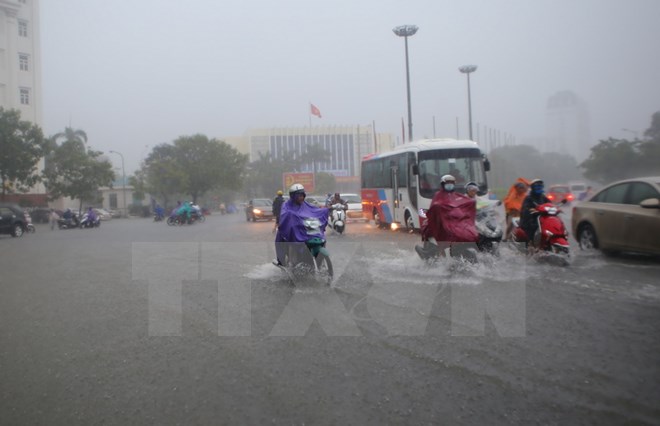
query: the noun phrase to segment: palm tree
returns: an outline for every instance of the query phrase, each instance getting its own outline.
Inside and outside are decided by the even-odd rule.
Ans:
[[[65,130],[52,136],[52,140],[56,141],[60,139],[64,139],[64,141],[80,141],[83,145],[87,143],[88,139],[86,133],[82,130],[78,129],[74,129],[71,127],[65,127]]]
[[[312,165],[314,174],[318,173],[317,172],[317,163],[323,162],[327,161],[331,159],[331,153],[323,148],[320,144],[312,144],[307,146],[307,150],[302,156],[303,161],[309,164],[310,162]]]

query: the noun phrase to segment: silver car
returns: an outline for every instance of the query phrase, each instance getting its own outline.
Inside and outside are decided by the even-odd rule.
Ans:
[[[618,251],[628,251],[641,252],[660,255],[660,177],[647,177],[618,181],[605,187],[588,199],[575,206],[572,212],[572,229],[581,249],[600,249],[607,253],[614,253]]]

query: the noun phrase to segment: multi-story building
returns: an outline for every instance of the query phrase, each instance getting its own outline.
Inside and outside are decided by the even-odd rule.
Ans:
[[[572,155],[579,163],[587,158],[592,144],[590,136],[590,123],[587,105],[574,93],[570,91],[560,91],[548,99],[546,110],[546,142],[545,151]]]
[[[26,120],[42,126],[42,98],[40,45],[39,0],[0,0],[0,106],[6,109],[16,109],[20,111],[22,120]],[[45,188],[39,184],[32,188],[28,197],[33,197],[38,204],[43,204],[45,197]],[[39,165],[39,170],[43,169],[43,158]]]
[[[289,155],[299,159],[304,157],[309,147],[318,145],[331,154],[327,160],[313,164],[309,162],[301,164],[299,172],[325,172],[334,175],[337,182],[338,190],[347,191],[358,191],[359,185],[360,163],[362,156],[370,153],[386,151],[393,149],[393,137],[389,134],[374,134],[371,126],[319,126],[311,127],[276,128],[248,130],[244,139],[246,143],[242,144],[243,149],[246,149],[251,161],[259,159],[259,155],[269,154],[274,158],[284,158]],[[227,141],[238,147],[237,140]]]

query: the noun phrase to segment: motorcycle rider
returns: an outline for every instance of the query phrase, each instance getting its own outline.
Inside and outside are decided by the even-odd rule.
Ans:
[[[426,259],[440,255],[453,243],[460,242],[467,242],[476,243],[478,239],[478,234],[475,223],[476,211],[476,202],[468,196],[455,192],[455,178],[451,175],[443,175],[441,179],[441,187],[435,194],[427,214],[427,218],[421,229],[422,239],[424,246],[415,245],[415,250],[422,259]]]
[[[316,218],[321,222],[320,232],[323,234],[327,225],[328,219],[328,209],[316,207],[305,200],[306,194],[303,184],[295,183],[289,189],[289,200],[283,203],[280,214],[280,219],[275,241],[276,254],[277,258],[272,262],[277,266],[282,266],[286,253],[287,245],[281,243],[292,242],[306,242],[309,238],[303,219],[311,217]]]
[[[504,199],[505,216],[506,224],[506,229],[504,235],[503,241],[506,241],[511,238],[511,233],[513,230],[513,217],[520,217],[523,202],[527,195],[529,183],[530,182],[520,176],[510,188],[507,195]]]
[[[191,203],[189,202],[185,202],[181,204],[181,205],[177,210],[176,214],[179,216],[183,219],[184,214],[186,218],[186,221],[189,225],[191,222],[191,216],[192,210]]]
[[[90,224],[92,228],[93,227],[95,226],[97,221],[97,217],[96,213],[92,207],[91,206],[89,207],[87,213],[86,211],[88,224]]]
[[[164,209],[158,204],[156,204],[156,206],[154,210],[157,220],[162,220],[164,217]]]
[[[466,194],[468,197],[476,200],[477,192],[478,194],[479,189],[478,185],[474,182],[470,182],[466,184],[465,191],[466,189]]]
[[[530,182],[530,191],[522,203],[520,221],[520,227],[524,230],[527,235],[528,242],[532,243],[532,247],[538,246],[538,243],[535,238],[538,227],[537,215],[538,213],[536,209],[539,205],[552,202],[545,196],[544,189],[544,184],[543,180],[537,178]]]
[[[275,218],[275,223],[272,232],[275,233],[278,227],[279,223],[280,215],[282,206],[284,202],[283,191],[279,190],[278,189],[276,197],[273,199],[272,206],[272,211]]]

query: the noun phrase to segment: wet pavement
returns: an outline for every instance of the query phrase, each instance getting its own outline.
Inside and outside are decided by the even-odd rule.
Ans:
[[[660,421],[660,261],[638,256],[609,257],[576,251],[571,267],[561,268],[526,260],[512,248],[503,246],[500,258],[482,256],[476,265],[450,260],[427,266],[412,250],[418,236],[379,230],[365,223],[349,223],[345,236],[328,234],[328,245],[336,271],[332,288],[312,283],[293,285],[284,273],[272,265],[272,222],[247,223],[242,215],[210,216],[206,223],[180,227],[138,219],[104,221],[100,229],[54,231],[38,225],[37,232],[18,239],[0,235],[0,423],[5,424],[198,424],[221,423],[326,424],[441,423],[445,424],[562,423],[618,424],[626,422],[656,424]]]

